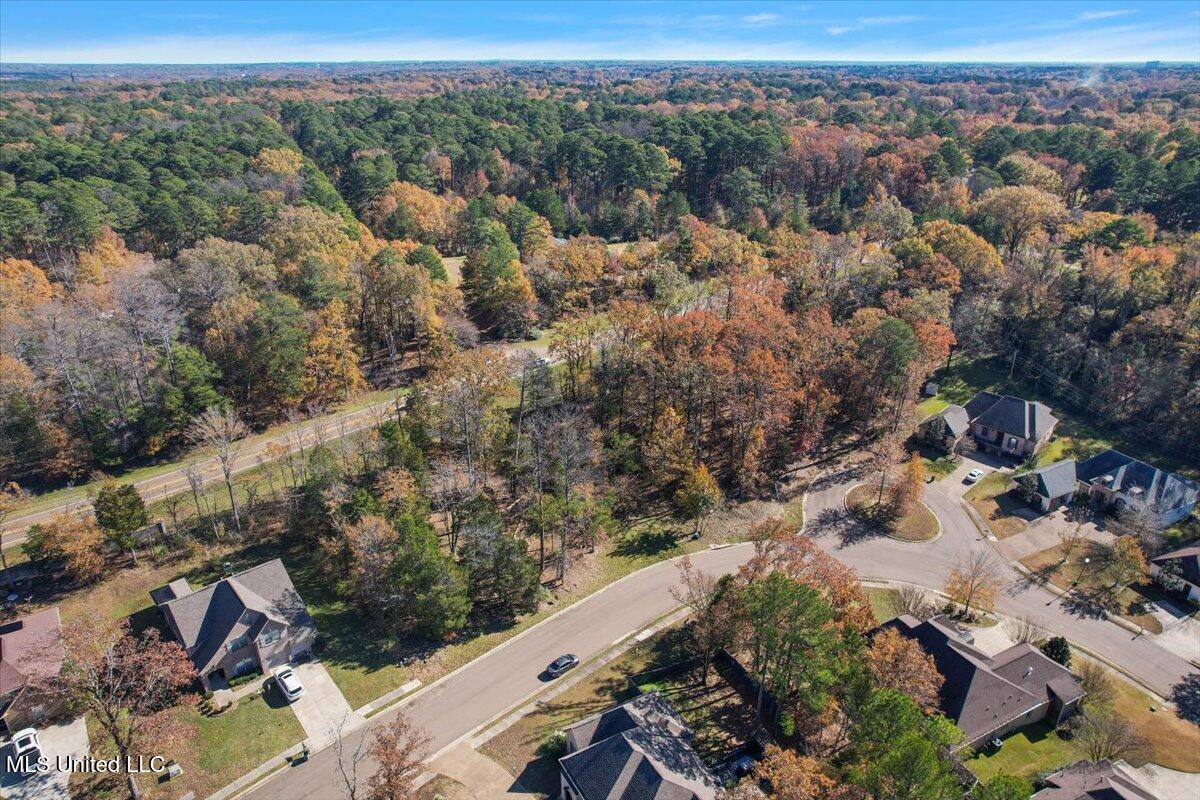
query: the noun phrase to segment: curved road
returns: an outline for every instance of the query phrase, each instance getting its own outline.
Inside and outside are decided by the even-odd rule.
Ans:
[[[562,611],[414,695],[401,706],[413,722],[431,736],[431,751],[436,753],[522,703],[544,686],[537,676],[548,661],[560,653],[573,652],[585,660],[609,648],[616,641],[671,611],[677,605],[669,590],[677,581],[676,564],[669,561],[641,570]],[[936,542],[908,544],[871,534],[850,519],[842,506],[843,495],[860,477],[851,470],[824,477],[813,486],[808,497],[806,530],[824,549],[858,570],[863,578],[900,580],[938,589],[959,556],[986,545],[958,501],[942,484],[926,486],[925,499],[943,523],[944,533]],[[997,603],[1002,614],[1029,616],[1054,633],[1059,633],[1118,664],[1163,696],[1192,669],[1188,663],[1142,638],[1136,638],[1112,623],[1079,617],[1063,605],[1057,596],[1026,582],[1016,570],[1003,566],[1005,589]],[[343,796],[334,749],[316,752],[308,762],[278,772],[248,794],[257,800],[338,800]],[[734,570],[752,554],[750,544],[693,554],[696,566],[716,575]],[[399,712],[394,709],[376,716],[347,736],[344,749],[348,755],[374,727],[386,724]],[[375,768],[368,758],[360,764],[361,777]]]

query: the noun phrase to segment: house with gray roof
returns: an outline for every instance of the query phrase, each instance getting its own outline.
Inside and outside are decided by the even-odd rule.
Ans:
[[[1032,800],[1156,800],[1155,796],[1141,786],[1128,772],[1122,763],[1115,764],[1107,760],[1095,762],[1081,761],[1064,768],[1046,777],[1045,788],[1033,795]]]
[[[1165,527],[1186,518],[1193,510],[1200,496],[1200,486],[1179,475],[1167,472],[1113,449],[1109,449],[1079,463],[1077,467],[1077,478],[1094,501],[1108,506],[1116,511],[1131,509],[1148,513],[1157,527]]]
[[[692,734],[671,704],[659,692],[650,692],[578,722],[565,730],[568,754],[559,760],[561,771],[561,797],[568,800],[713,800],[719,788],[718,780],[690,744]]]
[[[977,393],[964,407],[970,422],[971,434],[980,447],[987,451],[1023,459],[1033,454],[1049,440],[1058,422],[1047,405],[1034,401],[1029,401],[1010,395],[999,395],[985,391]]]
[[[1183,584],[1183,590],[1189,599],[1200,603],[1200,543],[1164,553],[1150,560],[1150,571],[1152,576],[1158,576],[1162,569],[1169,564],[1174,564],[1178,575]]]
[[[928,442],[947,452],[952,452],[970,429],[970,421],[965,408],[955,404],[951,404],[921,421],[918,426],[918,434]]]
[[[1078,487],[1076,475],[1076,462],[1072,459],[1066,459],[1039,468],[1027,473],[1016,476],[1014,480],[1027,498],[1044,512],[1048,512],[1070,502]]]
[[[226,577],[201,589],[193,589],[186,580],[180,579],[151,591],[151,596],[163,615],[172,633],[184,648],[194,664],[202,684],[207,689],[224,688],[231,679],[259,670],[266,673],[275,667],[309,655],[315,641],[317,631],[281,560],[276,559]]]
[[[1046,722],[1057,727],[1075,712],[1084,694],[1078,678],[1030,644],[1017,644],[994,656],[988,656],[969,643],[959,631],[941,618],[921,621],[910,615],[903,615],[883,624],[878,630],[892,628],[905,637],[916,641],[933,659],[944,680],[938,699],[940,711],[966,734],[960,747],[974,747],[1032,724]]]

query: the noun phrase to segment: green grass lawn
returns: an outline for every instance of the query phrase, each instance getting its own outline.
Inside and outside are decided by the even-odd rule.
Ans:
[[[286,749],[299,743],[304,737],[304,730],[289,705],[276,698],[269,702],[260,695],[250,695],[239,700],[237,709],[207,718],[198,710],[190,710],[181,716],[184,722],[194,730],[178,759],[184,770],[184,777],[171,782],[170,796],[177,797],[186,789],[196,792],[198,797],[204,797]]]
[[[912,511],[902,518],[893,513],[885,494],[883,504],[877,504],[877,487],[870,484],[861,484],[850,490],[846,497],[846,505],[852,514],[868,524],[878,528],[889,536],[905,541],[914,542],[922,542],[932,540],[940,532],[937,518],[923,502],[918,501]]]
[[[965,762],[981,781],[986,781],[998,774],[1007,774],[1030,779],[1042,772],[1054,770],[1084,758],[1085,754],[1078,745],[1058,735],[1050,724],[1042,723],[1019,731],[1007,737],[1001,749],[994,753],[980,753]]]
[[[928,397],[918,403],[919,419],[923,420],[947,407],[951,403],[940,394],[932,397]]]
[[[899,593],[896,589],[884,588],[875,588],[867,587],[865,591],[871,603],[876,619],[881,623],[900,615],[902,611],[899,604]]]

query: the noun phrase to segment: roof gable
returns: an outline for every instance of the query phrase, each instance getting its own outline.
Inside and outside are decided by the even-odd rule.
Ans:
[[[1179,475],[1167,472],[1113,449],[1109,449],[1079,463],[1077,470],[1079,480],[1088,483],[1099,484],[1130,499],[1138,501],[1160,513],[1195,504],[1200,494],[1200,487]]]
[[[1053,499],[1074,493],[1077,483],[1076,474],[1076,463],[1072,458],[1053,463],[1017,477],[1017,480],[1031,480],[1037,493],[1044,497]]]
[[[1052,414],[1050,408],[1039,402],[1025,400],[1016,396],[1006,395],[1001,396],[988,392],[980,392],[969,401],[965,408],[972,422],[1006,434],[1032,440],[1039,440],[1048,433],[1058,421]]]
[[[61,622],[58,608],[54,607],[10,622],[0,627],[0,696],[23,687],[31,678],[43,678],[57,675],[61,668],[64,655],[61,642]]]

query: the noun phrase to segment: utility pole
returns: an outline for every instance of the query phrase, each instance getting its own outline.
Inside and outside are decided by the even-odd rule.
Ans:
[[[1014,349],[1010,365],[1010,369],[1008,379],[1011,382],[1019,349]]]

